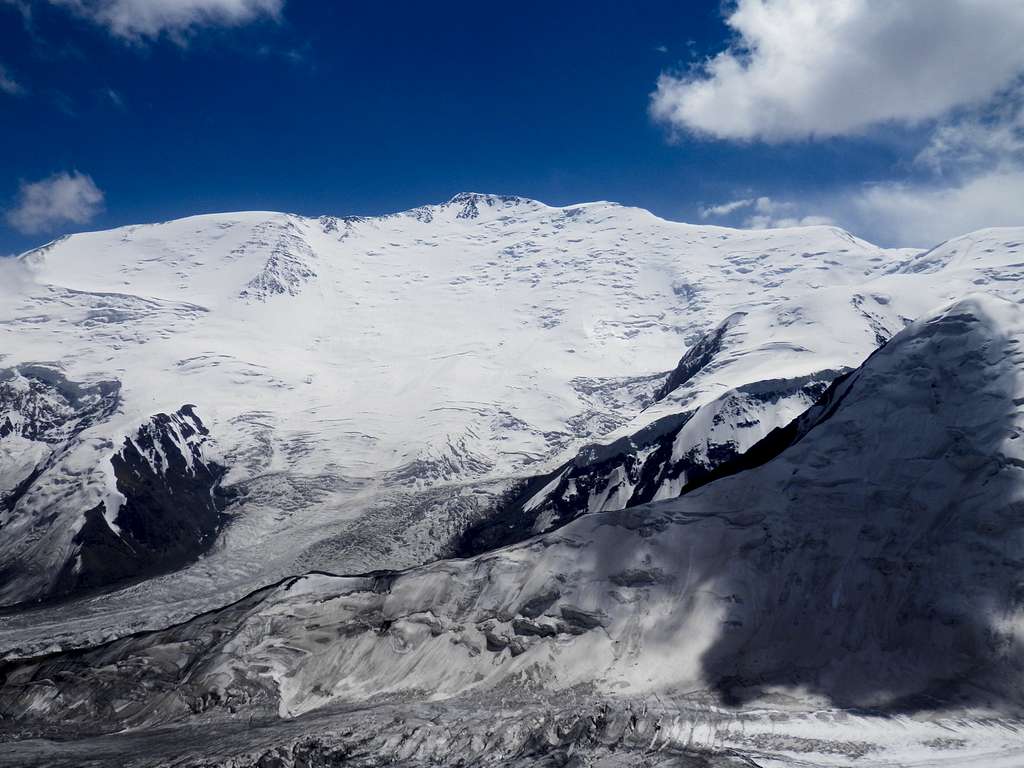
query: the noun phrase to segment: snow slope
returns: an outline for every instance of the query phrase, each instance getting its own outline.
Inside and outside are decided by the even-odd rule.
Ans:
[[[0,649],[13,655],[107,638],[188,618],[290,574],[314,568],[344,573],[413,566],[454,550],[466,528],[490,517],[524,481],[553,472],[588,444],[624,442],[666,419],[691,425],[673,437],[672,455],[689,459],[734,454],[804,409],[816,390],[838,372],[858,365],[878,344],[927,307],[977,284],[1015,297],[1020,231],[992,229],[928,253],[882,250],[829,226],[753,232],[666,222],[644,211],[601,202],[555,209],[523,198],[465,194],[444,204],[379,218],[311,219],[272,213],[223,214],[73,236],[21,257],[18,276],[0,296],[0,364],[12,374],[36,363],[77,387],[117,386],[117,411],[60,444],[60,460],[33,478],[49,448],[22,449],[2,438],[0,477],[10,489],[0,559],[15,577],[0,583],[0,603],[9,604],[62,593],[61,573],[84,573],[83,527],[99,503],[110,534],[117,536],[128,490],[112,470],[114,458],[154,416],[176,414],[186,404],[204,426],[203,461],[219,481],[217,512],[231,519],[213,538],[208,524],[185,526],[182,536],[159,544],[172,574],[126,584],[121,573],[108,577],[117,590],[50,611],[46,608],[0,616]],[[680,355],[725,319],[738,312],[713,360],[667,396],[650,405]],[[659,476],[651,498],[669,497],[681,489],[678,461]],[[583,507],[609,509],[628,503],[629,491],[600,489]],[[764,381],[793,384],[781,397],[748,396]],[[171,450],[188,467],[191,446]],[[733,415],[719,421],[706,407]],[[74,583],[101,583],[103,573]],[[175,552],[200,558],[188,565]]]
[[[1024,540],[1024,309],[1004,300],[975,294],[916,320],[785,429],[775,430],[726,475],[678,499],[580,518],[553,533],[468,560],[442,561],[400,573],[296,577],[184,625],[79,653],[40,658],[10,667],[0,701],[8,727],[64,733],[202,720],[214,723],[254,716],[297,718],[326,706],[397,706],[383,730],[377,756],[410,738],[406,720],[420,703],[451,699],[416,741],[436,762],[466,757],[429,747],[430,727],[443,729],[437,739],[454,739],[464,708],[474,709],[473,733],[544,722],[526,701],[562,702],[591,713],[591,736],[598,741],[617,711],[632,712],[632,735],[649,713],[643,701],[656,701],[649,746],[755,757],[759,764],[1010,765],[1024,757],[1019,731],[1024,671],[1024,608],[1018,586]],[[740,707],[716,716],[716,700]],[[829,707],[855,710],[856,722]],[[339,725],[338,740],[357,738]]]
[[[810,293],[846,287],[901,262],[908,254],[886,252],[829,227],[755,233],[671,223],[641,211],[602,202],[555,209],[530,200],[469,194],[440,205],[374,219],[309,219],[273,213],[224,214],[73,236],[21,257],[17,290],[4,291],[0,315],[0,364],[10,370],[43,362],[77,387],[115,381],[119,400],[115,415],[76,434],[63,465],[47,469],[20,495],[8,517],[24,519],[25,536],[0,536],[0,558],[22,577],[0,584],[0,601],[10,604],[60,592],[54,576],[82,558],[74,539],[99,501],[115,533],[122,492],[108,466],[125,439],[153,417],[191,405],[211,434],[206,451],[229,471],[222,482],[236,491],[232,522],[199,562],[171,580],[134,588],[94,611],[190,601],[171,615],[180,617],[289,573],[314,567],[344,571],[413,565],[438,555],[469,521],[480,518],[513,478],[544,470],[558,455],[623,424],[640,409],[689,343],[738,308],[775,307]],[[853,329],[848,343],[827,354],[853,366],[874,346],[874,331]],[[7,486],[23,482],[27,459],[0,468]],[[62,488],[60,505],[47,503],[54,487]]]
[[[768,306],[753,306],[728,316],[690,347],[654,402],[628,422],[577,453],[553,472],[532,482],[497,516],[471,526],[459,550],[469,555],[551,529],[586,512],[620,509],[648,501],[675,497],[691,485],[701,483],[719,465],[744,452],[773,429],[789,422],[807,408],[836,376],[854,366],[919,314],[978,289],[1016,301],[1024,300],[1024,229],[988,229],[946,242],[929,252],[894,261],[853,284],[823,287],[794,294]]]

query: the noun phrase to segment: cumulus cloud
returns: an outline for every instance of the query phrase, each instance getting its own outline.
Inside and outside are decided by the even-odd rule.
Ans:
[[[117,37],[130,41],[137,42],[156,39],[165,34],[179,43],[184,41],[189,33],[202,26],[238,26],[263,18],[278,19],[283,8],[284,0],[48,0],[52,4],[62,6],[104,28]]]
[[[25,234],[33,234],[49,231],[60,225],[68,223],[83,224],[91,220],[103,209],[104,193],[98,188],[90,176],[75,171],[71,173],[63,172],[35,182],[21,184],[16,204],[6,214],[6,220],[10,226]]]
[[[700,217],[748,227],[772,227],[834,222],[883,245],[927,246],[982,227],[1024,224],[1024,74],[1024,4],[1018,0],[927,0],[896,2],[889,0],[731,0],[725,17],[736,38],[729,47],[686,75],[663,75],[652,98],[652,114],[678,130],[711,139],[776,142],[863,135],[880,136],[886,126],[923,126],[923,139],[897,168],[900,179],[867,183],[845,180],[828,194],[782,200],[769,197],[745,197],[700,209]]]
[[[913,123],[939,118],[956,108],[985,102],[1024,71],[1024,4],[1018,0],[932,0],[912,2],[885,0],[736,0],[725,21],[735,34],[736,42],[688,75],[663,74],[652,97],[652,115],[678,129],[723,139],[761,139],[770,141],[858,134],[875,125],[892,122]]]
[[[13,77],[1,63],[0,66],[0,92],[15,96],[21,95],[25,93],[24,87],[18,82]]]

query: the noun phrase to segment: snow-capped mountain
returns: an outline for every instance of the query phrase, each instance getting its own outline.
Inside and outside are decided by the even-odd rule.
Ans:
[[[463,194],[443,204],[378,218],[309,218],[273,213],[220,214],[72,236],[0,265],[0,658],[0,734],[21,764],[80,765],[97,754],[122,754],[135,736],[102,733],[143,728],[150,764],[315,766],[343,756],[354,763],[568,761],[576,750],[594,757],[704,754],[721,765],[785,764],[796,754],[814,766],[876,753],[881,762],[932,765],[931,758],[1016,766],[1024,751],[1011,734],[1020,712],[1018,561],[1023,456],[1017,456],[1024,229],[985,229],[924,252],[880,249],[831,226],[749,232],[676,223],[606,202],[554,208],[524,198]],[[893,730],[869,708],[887,713],[940,711]],[[55,750],[28,736],[90,737]],[[192,764],[179,755],[200,724]],[[988,723],[961,727],[966,713]]]
[[[4,369],[11,378],[38,371],[69,388],[107,387],[116,401],[103,419],[85,422],[48,448],[4,449],[3,482],[7,492],[0,560],[9,568],[0,595],[7,605],[70,594],[80,587],[130,585],[113,595],[70,607],[57,628],[35,614],[3,618],[2,646],[9,648],[152,626],[152,604],[165,606],[165,619],[180,620],[292,573],[313,569],[347,572],[416,565],[457,549],[466,529],[505,505],[529,478],[546,474],[604,435],[633,434],[648,423],[764,379],[816,377],[857,365],[877,344],[929,301],[923,294],[905,302],[862,287],[913,266],[921,284],[947,286],[947,274],[921,270],[913,252],[883,251],[832,227],[752,232],[666,222],[644,211],[601,202],[555,209],[526,199],[469,194],[441,204],[381,218],[311,219],[272,213],[221,214],[69,237],[19,258],[0,310]],[[187,524],[148,522],[147,573],[91,568],[122,535],[125,509],[160,508],[133,498],[140,486],[118,478],[113,461],[151,420],[182,413],[186,405],[203,445],[168,436],[167,445],[196,493],[214,492],[214,502]],[[743,346],[718,374],[679,387],[647,409],[681,354],[730,315],[744,313],[727,333]],[[148,476],[165,477],[166,456],[140,451]],[[811,387],[774,420],[782,422],[806,403]],[[181,567],[174,575],[131,584],[132,578]],[[200,457],[202,479],[194,483],[192,455]]]
[[[353,572],[414,566],[448,554],[478,552],[556,526],[584,513],[672,497],[804,410],[829,383],[924,310],[981,286],[1014,297],[1020,232],[992,229],[927,252],[881,250],[831,226],[752,232],[666,222],[644,211],[601,202],[555,209],[523,198],[467,194],[443,204],[378,218],[314,219],[271,213],[223,214],[72,236],[19,258],[0,304],[4,376],[40,392],[53,414],[26,421],[18,395],[10,394],[11,430],[0,440],[4,494],[0,595],[8,605],[90,591],[95,597],[66,605],[57,621],[45,609],[0,616],[0,648],[15,654],[109,638],[189,617],[237,598],[259,585],[309,570]],[[144,437],[157,424],[168,428],[156,439]]]
[[[0,705],[10,728],[53,735],[203,722],[199,765],[306,765],[310,755],[348,755],[365,766],[389,763],[485,764],[619,753],[625,765],[646,755],[699,755],[713,765],[771,765],[833,765],[863,757],[871,765],[1017,765],[1024,751],[1013,719],[1022,712],[1020,553],[1024,547],[1024,448],[1019,443],[1024,430],[1024,312],[1013,302],[976,294],[917,319],[851,373],[836,380],[810,409],[719,469],[717,479],[677,499],[581,517],[554,532],[476,557],[354,577],[299,575],[179,626],[116,641],[92,650],[43,657],[9,665]],[[266,718],[266,736],[244,739],[233,724]],[[156,761],[171,747],[158,730],[147,730]],[[93,744],[100,751],[131,743],[131,733]],[[708,691],[737,709],[717,707]]]

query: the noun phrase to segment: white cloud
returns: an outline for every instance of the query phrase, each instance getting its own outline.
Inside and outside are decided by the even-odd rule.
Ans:
[[[744,227],[751,229],[759,229],[782,228],[827,225],[831,225],[836,222],[832,217],[820,215],[785,216],[777,217],[769,215],[756,215],[745,220]]]
[[[868,186],[851,196],[841,216],[847,227],[881,243],[925,247],[974,230],[996,226],[1024,226],[1024,168],[1007,168],[982,173],[957,183],[947,185],[929,184],[920,185],[893,183]]]
[[[102,210],[104,197],[103,193],[89,176],[75,171],[55,174],[39,181],[21,184],[16,205],[6,213],[6,220],[14,228],[23,233],[30,234],[44,232],[66,223],[84,224],[92,219]]]
[[[25,88],[13,78],[4,66],[0,63],[0,92],[15,96],[21,95],[25,93]]]
[[[857,234],[884,245],[925,246],[984,227],[1024,225],[1024,44],[1024,2],[1017,0],[731,0],[726,21],[736,34],[736,42],[687,76],[663,75],[652,99],[652,113],[676,129],[717,139],[779,141],[860,135],[885,125],[925,125],[928,137],[905,160],[902,179],[869,184],[845,182],[828,194],[781,200],[765,197],[739,199],[700,209],[701,218],[721,217],[745,227],[774,227],[836,222]]]
[[[802,215],[796,202],[779,201],[767,196],[762,196],[757,198],[740,199],[701,209],[701,218],[720,217],[728,217],[739,211],[748,211],[749,215],[741,221],[741,225],[746,228],[761,229],[834,224],[832,217],[820,215]]]
[[[1008,0],[737,0],[725,20],[737,35],[737,43],[706,62],[700,70],[685,76],[662,75],[652,99],[652,114],[675,128],[718,138],[779,140],[858,134],[875,125],[890,122],[914,123],[941,117],[954,108],[984,102],[1013,81],[1024,69],[1024,1]]]
[[[237,26],[263,18],[277,19],[282,11],[285,0],[49,0],[52,4],[66,7],[81,16],[105,28],[114,35],[123,39],[136,42],[156,39],[165,33],[181,44],[189,33],[202,26]]]
[[[727,216],[738,210],[749,207],[755,204],[755,199],[751,198],[735,200],[700,209],[700,215],[702,219]]]
[[[8,301],[14,300],[23,295],[27,288],[33,284],[34,276],[23,260],[0,254],[0,308],[13,309],[13,307],[5,306]]]
[[[886,246],[929,247],[956,236],[993,226],[1024,226],[1024,168],[1009,165],[951,181],[932,180],[916,183],[891,182],[848,186],[812,200],[779,200],[765,196],[723,204],[706,210],[720,209],[719,217],[732,217],[727,223],[750,229],[757,229],[836,224],[870,241]]]

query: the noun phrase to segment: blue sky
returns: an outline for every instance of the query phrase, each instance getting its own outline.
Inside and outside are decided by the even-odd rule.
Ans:
[[[834,222],[884,244],[927,245],[966,227],[1017,223],[1013,193],[1024,192],[1018,83],[1024,69],[1022,4],[1013,0],[980,0],[984,25],[967,0],[935,0],[928,25],[892,15],[871,0],[756,0],[693,2],[356,3],[303,0],[0,0],[0,208],[0,253],[18,252],[66,232],[225,210],[268,209],[310,214],[377,214],[440,201],[465,190],[519,194],[557,205],[602,198],[644,207],[670,219],[744,226]],[[945,35],[943,57],[921,45],[924,36]],[[859,70],[862,54],[878,61],[879,71]],[[792,58],[793,41],[808,48]]]

